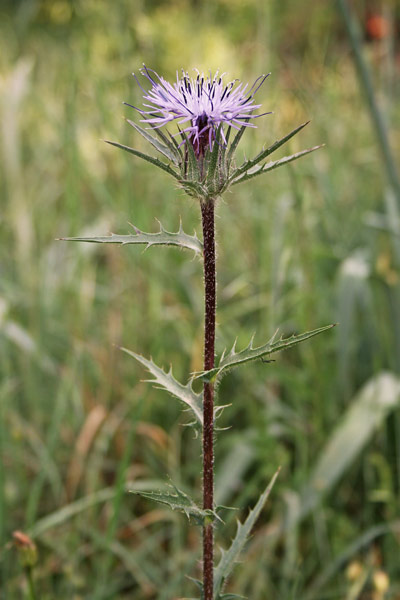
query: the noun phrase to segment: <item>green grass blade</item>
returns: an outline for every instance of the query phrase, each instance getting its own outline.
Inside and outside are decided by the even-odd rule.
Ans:
[[[62,525],[74,517],[91,508],[99,504],[112,500],[119,491],[113,487],[108,487],[95,492],[63,506],[57,510],[36,521],[34,525],[28,529],[27,534],[34,537],[39,537],[49,530]],[[151,490],[160,486],[160,480],[141,480],[126,485],[131,493],[134,488],[142,490]]]
[[[199,373],[196,377],[208,382],[213,381],[223,373],[223,372],[248,362],[261,359],[266,356],[292,347],[317,335],[333,328],[336,324],[331,324],[311,331],[307,332],[284,339],[282,335],[278,340],[275,340],[276,334],[265,344],[256,348],[253,347],[253,338],[247,347],[243,351],[236,352],[235,348],[236,342],[228,355],[222,354],[218,365],[213,369]]]
[[[346,470],[350,466],[376,430],[383,422],[389,413],[400,405],[400,379],[392,374],[383,372],[372,379],[360,390],[325,446],[319,454],[319,458],[311,476],[310,480],[302,495],[302,513],[308,513],[317,504],[321,497],[331,489]]]
[[[202,425],[203,423],[202,398],[202,394],[196,394],[192,387],[192,379],[185,385],[183,385],[176,380],[172,374],[172,369],[167,373],[156,365],[151,359],[147,360],[142,356],[131,351],[125,348],[120,348],[126,353],[134,358],[144,366],[154,376],[155,380],[147,380],[159,387],[166,390],[172,395],[180,400],[192,410],[197,421]]]
[[[178,246],[192,250],[197,254],[202,254],[202,242],[198,239],[196,233],[192,236],[184,233],[181,224],[178,232],[174,233],[166,231],[160,223],[160,231],[156,233],[147,233],[143,232],[133,225],[136,234],[124,235],[112,234],[107,236],[87,237],[82,237],[60,238],[61,241],[89,242],[90,243],[113,243],[125,245],[128,244],[145,244],[147,248],[158,245],[171,245]]]
[[[215,570],[214,577],[214,595],[216,600],[220,598],[223,587],[241,553],[262,510],[266,502],[279,473],[278,470],[265,490],[261,495],[256,505],[250,512],[247,518],[243,524],[238,521],[237,531],[235,536],[228,551],[222,551],[222,556]]]
[[[231,499],[236,493],[245,477],[246,471],[254,460],[255,452],[254,446],[250,443],[248,439],[244,438],[245,439],[237,440],[225,457],[219,464],[216,470],[215,481],[215,492],[214,499],[217,504],[224,504],[231,501]]]
[[[400,535],[400,520],[375,525],[364,532],[344,548],[337,557],[333,558],[326,566],[324,566],[305,594],[304,600],[315,600],[322,597],[321,590],[333,576],[355,557],[360,555],[361,551],[367,549],[379,537],[389,534],[396,535]]]
[[[114,557],[113,546],[113,542],[117,537],[117,533],[123,500],[125,496],[126,489],[125,484],[127,473],[131,462],[138,423],[141,419],[144,401],[140,401],[139,407],[135,407],[128,416],[131,423],[127,436],[125,448],[121,460],[119,460],[114,489],[115,489],[115,494],[112,500],[111,513],[105,536],[105,547],[104,558],[98,564],[98,571],[96,579],[96,584],[94,588],[94,594],[100,594],[109,579]]]

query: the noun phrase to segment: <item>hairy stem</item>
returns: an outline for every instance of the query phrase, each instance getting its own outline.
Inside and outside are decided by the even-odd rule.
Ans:
[[[204,356],[204,371],[214,368],[215,344],[216,281],[215,249],[214,200],[210,199],[201,205],[203,234],[203,240],[205,300]],[[203,432],[203,509],[213,509],[214,479],[214,450],[213,445],[214,439],[214,383],[204,383],[203,417],[204,421]],[[213,600],[213,525],[209,524],[203,527],[203,572],[204,600]]]

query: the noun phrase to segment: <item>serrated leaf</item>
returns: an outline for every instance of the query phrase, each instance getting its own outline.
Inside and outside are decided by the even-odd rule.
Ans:
[[[228,551],[222,551],[222,555],[219,563],[215,569],[214,574],[214,596],[217,600],[220,596],[223,587],[248,539],[255,524],[267,500],[273,486],[279,473],[279,469],[273,477],[266,489],[260,497],[256,505],[250,512],[244,523],[238,522],[237,531],[235,536]]]
[[[296,128],[288,134],[276,142],[266,149],[262,151],[254,158],[247,161],[240,166],[231,176],[230,180],[236,179],[240,175],[256,165],[261,161],[265,159],[288,141],[304,128],[311,121],[307,121]]]
[[[228,355],[225,355],[225,351],[222,355],[217,366],[210,370],[202,372],[195,377],[200,378],[207,382],[213,381],[225,371],[244,363],[260,359],[266,356],[291,347],[315,336],[334,327],[335,323],[330,325],[321,327],[314,330],[297,335],[293,335],[284,339],[282,335],[278,340],[275,340],[276,334],[265,344],[257,348],[253,348],[253,338],[247,347],[243,351],[236,352],[235,348],[236,342]]]
[[[161,143],[145,129],[144,129],[138,125],[133,121],[127,119],[127,122],[147,141],[155,148],[177,166],[181,163],[179,155],[176,151],[175,147],[171,143],[164,135],[164,137],[167,143]]]
[[[81,237],[61,238],[62,241],[76,241],[94,243],[113,243],[125,245],[126,244],[145,244],[147,248],[156,245],[173,245],[188,248],[198,254],[202,253],[203,247],[202,242],[198,239],[196,234],[193,236],[184,233],[181,224],[178,232],[174,233],[166,231],[160,223],[160,231],[156,233],[146,233],[134,227],[136,234],[122,235],[112,234],[108,236],[88,237]]]
[[[170,166],[164,163],[158,159],[150,156],[132,148],[116,142],[108,141],[110,140],[105,140],[105,142],[111,145],[121,149],[138,157],[144,160],[153,164],[166,172],[171,175],[178,180],[180,180],[180,175],[173,170]]]
[[[267,163],[263,165],[258,165],[253,167],[248,170],[243,174],[238,177],[231,180],[230,183],[233,185],[247,181],[252,178],[270,171],[284,165],[296,160],[325,146],[322,144],[296,153],[292,155],[284,157],[281,159]]]
[[[174,378],[172,373],[172,369],[167,373],[155,364],[151,359],[147,360],[142,356],[131,351],[125,348],[120,348],[125,352],[146,367],[149,372],[154,376],[155,380],[147,380],[165,390],[180,400],[190,408],[194,414],[198,422],[203,426],[202,394],[195,393],[192,386],[192,379],[185,385],[183,385]]]
[[[197,525],[203,526],[206,523],[210,523],[217,519],[220,520],[216,512],[209,509],[201,509],[188,495],[173,484],[169,485],[169,486],[173,492],[165,492],[161,491],[157,492],[152,492],[132,490],[132,493],[136,494],[148,499],[168,506],[173,510],[177,510],[184,513],[188,519],[193,518]]]

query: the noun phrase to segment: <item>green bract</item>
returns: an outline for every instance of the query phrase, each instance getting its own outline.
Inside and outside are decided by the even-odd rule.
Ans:
[[[128,120],[129,124],[167,160],[168,164],[156,157],[151,156],[130,147],[114,142],[106,140],[106,142],[147,161],[158,167],[178,181],[181,188],[190,196],[205,201],[216,198],[224,193],[229,187],[246,181],[308,154],[322,147],[321,145],[310,148],[268,163],[263,161],[277,150],[306,126],[308,122],[302,124],[285,136],[257,154],[253,159],[247,160],[237,168],[234,159],[235,152],[247,125],[242,125],[230,143],[232,128],[229,127],[225,137],[226,143],[222,140],[221,125],[217,130],[215,142],[211,150],[207,148],[203,156],[197,157],[192,144],[185,133],[181,131],[182,143],[181,147],[170,133],[166,134],[157,128],[151,127],[144,129],[132,121]]]

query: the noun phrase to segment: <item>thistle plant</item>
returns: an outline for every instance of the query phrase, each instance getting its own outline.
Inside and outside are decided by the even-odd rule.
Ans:
[[[276,478],[277,472],[243,523],[238,523],[236,534],[228,550],[222,552],[218,563],[214,565],[214,530],[222,521],[218,512],[223,508],[214,504],[214,444],[216,432],[216,421],[225,405],[216,402],[217,386],[222,377],[232,369],[250,361],[265,360],[271,355],[300,343],[329,329],[330,325],[284,339],[275,334],[264,345],[254,347],[253,338],[243,350],[237,350],[235,344],[216,360],[215,355],[216,321],[216,288],[215,209],[218,199],[227,189],[269,172],[316,150],[322,146],[316,146],[276,160],[266,162],[267,158],[303,129],[308,123],[302,124],[267,148],[263,148],[254,158],[246,160],[237,167],[234,154],[245,131],[256,126],[254,120],[268,113],[254,114],[262,105],[256,104],[255,95],[268,76],[261,75],[251,87],[236,80],[224,84],[224,76],[218,74],[205,76],[199,72],[192,78],[184,71],[173,84],[144,66],[140,73],[144,76],[143,85],[136,79],[143,93],[143,107],[128,105],[139,113],[142,126],[131,120],[126,121],[163,157],[161,159],[116,142],[108,143],[150,163],[167,173],[187,195],[197,200],[201,212],[202,241],[195,235],[187,235],[180,224],[178,232],[170,232],[161,227],[157,233],[145,233],[137,228],[131,234],[90,237],[63,238],[72,241],[125,244],[174,245],[194,251],[203,260],[205,309],[204,328],[204,361],[203,370],[190,376],[185,385],[176,380],[171,369],[167,372],[148,359],[125,348],[121,349],[142,364],[153,376],[152,382],[181,401],[186,409],[190,409],[196,431],[201,431],[202,452],[203,499],[201,507],[184,492],[172,484],[167,492],[140,492],[142,496],[181,511],[202,527],[203,549],[202,581],[193,580],[199,585],[201,600],[227,600],[240,597],[231,593],[224,593],[225,584],[267,499]],[[197,393],[192,385],[195,379],[203,381],[203,393]],[[176,130],[173,134],[167,127],[172,124]]]

